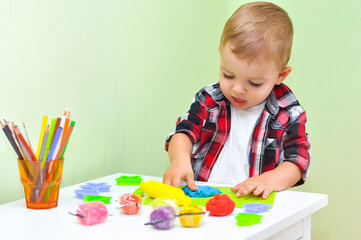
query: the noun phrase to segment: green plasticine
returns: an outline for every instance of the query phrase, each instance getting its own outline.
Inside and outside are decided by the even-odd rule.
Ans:
[[[238,226],[248,226],[260,223],[263,216],[261,215],[256,214],[252,213],[238,213],[235,217]]]
[[[139,185],[143,179],[139,176],[128,176],[122,175],[124,176],[119,176],[121,177],[114,179],[117,181],[117,185]]]
[[[84,196],[83,200],[86,201],[99,201],[104,203],[105,204],[110,204],[110,199],[111,201],[112,197],[97,195],[98,196],[88,195],[84,195]]]

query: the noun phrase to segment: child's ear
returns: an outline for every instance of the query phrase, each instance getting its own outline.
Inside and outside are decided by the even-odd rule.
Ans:
[[[281,84],[288,76],[292,70],[292,67],[288,66],[287,66],[285,67],[284,67],[280,73],[279,73],[276,84],[277,85]]]

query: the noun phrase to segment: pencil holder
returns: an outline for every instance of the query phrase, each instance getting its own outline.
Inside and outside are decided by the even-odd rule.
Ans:
[[[62,178],[63,167],[63,163],[64,159],[44,161],[31,161],[18,159],[19,170],[21,181],[24,187],[25,196],[27,208],[34,209],[48,209],[53,208],[57,206],[58,202],[59,189]]]

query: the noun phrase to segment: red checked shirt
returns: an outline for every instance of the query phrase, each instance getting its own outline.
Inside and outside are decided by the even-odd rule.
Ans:
[[[284,161],[294,162],[301,169],[303,176],[297,185],[303,184],[308,175],[310,163],[310,144],[308,136],[306,132],[306,114],[293,93],[285,84],[276,85],[266,100],[265,107],[257,121],[250,143],[249,172],[249,177],[255,176],[271,170],[275,168]],[[193,147],[191,155],[191,159],[194,175],[194,179],[200,181],[207,181],[214,165],[223,147],[230,132],[231,120],[230,102],[224,96],[218,83],[208,86],[199,91],[196,95],[187,114],[178,118],[176,125],[166,139],[165,149],[168,150],[170,140],[173,135],[180,132],[188,135],[193,143]]]

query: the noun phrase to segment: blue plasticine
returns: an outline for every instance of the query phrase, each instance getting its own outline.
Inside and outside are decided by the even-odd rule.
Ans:
[[[74,190],[75,195],[76,193],[76,198],[83,199],[84,197],[84,195],[92,195],[94,196],[99,195],[99,191],[95,189],[76,189],[78,190]]]
[[[268,211],[271,206],[271,204],[263,203],[245,203],[241,206],[245,209],[245,212],[250,213],[260,213]]]
[[[186,186],[181,189],[185,192],[185,193],[187,196],[194,197],[210,197],[216,195],[214,194],[219,194],[223,193],[217,188],[214,188],[210,186],[196,186],[199,188],[195,191],[191,191],[188,187],[189,186]]]
[[[88,182],[84,185],[81,185],[80,188],[83,189],[95,189],[99,191],[100,192],[110,192],[110,189],[111,185],[109,185],[105,182],[99,183],[94,183]]]

